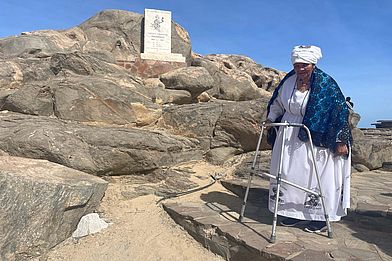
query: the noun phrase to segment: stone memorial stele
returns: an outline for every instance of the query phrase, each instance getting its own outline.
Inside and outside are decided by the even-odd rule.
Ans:
[[[176,53],[171,53],[171,12],[169,11],[150,9],[145,9],[144,32],[144,52],[140,54],[142,59],[175,62],[185,62],[185,58],[182,54]]]

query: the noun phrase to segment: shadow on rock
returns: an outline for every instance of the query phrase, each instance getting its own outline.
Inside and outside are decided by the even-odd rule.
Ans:
[[[391,217],[384,217],[383,220],[389,222],[382,224],[381,220],[376,221],[376,219],[379,219],[383,217],[378,217],[372,220],[370,218],[366,220],[367,224],[365,226],[365,218],[362,217],[361,220],[345,220],[344,223],[353,231],[352,236],[357,238],[362,241],[366,242],[373,245],[380,250],[389,256],[392,256],[392,234],[390,231],[392,227],[391,225],[392,221]],[[345,242],[346,245],[348,245],[352,242]]]
[[[238,220],[239,215],[243,201],[242,199],[236,196],[232,195],[228,193],[220,192],[209,192],[209,193],[201,195],[201,199],[206,202],[206,206],[218,212],[223,216],[228,218]],[[244,214],[244,220],[243,224],[259,223],[266,224],[272,224],[272,216],[268,209],[264,207],[256,206],[249,202],[248,201]]]

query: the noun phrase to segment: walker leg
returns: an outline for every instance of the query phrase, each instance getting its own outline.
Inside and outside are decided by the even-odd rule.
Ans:
[[[328,214],[325,212],[324,211],[325,215],[325,218],[327,226],[327,230],[328,238],[332,238],[333,236],[332,232],[332,228],[329,218]],[[324,203],[322,203],[323,205],[324,210],[325,208]]]
[[[276,232],[277,220],[277,216],[279,200],[280,186],[281,186],[280,175],[278,174],[276,191],[274,209],[274,214],[273,218],[271,235],[270,240],[271,243],[275,243],[276,239]]]
[[[277,216],[279,201],[280,192],[281,180],[281,176],[283,167],[283,163],[284,153],[283,154],[284,149],[284,145],[286,133],[286,127],[284,127],[282,133],[281,149],[280,153],[279,162],[279,168],[276,179],[277,183],[275,198],[274,210],[274,214],[273,218],[271,235],[270,240],[271,243],[275,243],[276,239],[276,234]]]
[[[264,130],[264,125],[263,123],[261,130],[258,141],[251,169],[251,172],[248,181],[247,187],[242,205],[240,214],[239,218],[239,222],[243,222],[244,214],[246,206],[248,196],[252,180],[254,173],[255,168],[261,143]]]
[[[319,192],[319,197],[320,197],[326,222],[327,228],[328,237],[331,238],[333,237],[332,228],[329,220],[329,216],[326,210],[325,201],[322,191],[321,182],[320,177],[317,170],[316,162],[313,147],[313,143],[309,129],[305,128],[309,138],[311,154],[312,156],[313,166],[315,171],[315,175],[317,180]]]
[[[248,181],[248,183],[245,194],[241,209],[241,210],[239,218],[239,222],[243,222],[244,214],[246,206],[248,196],[252,180],[253,176],[253,170],[250,174]]]

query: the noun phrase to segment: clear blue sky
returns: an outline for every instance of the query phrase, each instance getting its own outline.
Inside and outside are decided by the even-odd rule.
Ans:
[[[346,96],[351,96],[354,103],[354,109],[362,116],[359,127],[371,127],[370,124],[380,119],[392,119],[392,82],[390,78],[392,71],[392,0],[304,0],[300,1],[288,0],[244,0],[240,1],[218,0],[158,0],[154,1],[124,0],[64,0],[60,1],[48,0],[0,0],[0,38],[20,34],[20,32],[44,29],[66,29],[77,25],[104,9],[119,9],[143,13],[145,8],[161,9],[171,11],[173,20],[183,26],[190,34],[193,51],[204,55],[213,53],[246,55],[262,65],[285,71],[291,70],[290,51],[294,45],[311,44],[320,46],[324,56],[317,66],[335,78]]]

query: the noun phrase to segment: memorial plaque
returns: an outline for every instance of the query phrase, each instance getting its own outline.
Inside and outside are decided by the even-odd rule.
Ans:
[[[150,9],[145,9],[144,39],[144,53],[171,53],[171,11],[166,11]]]
[[[151,9],[145,9],[144,32],[144,52],[140,54],[142,59],[155,60],[175,62],[185,62],[185,57],[181,54],[171,53],[171,12],[167,11]]]

